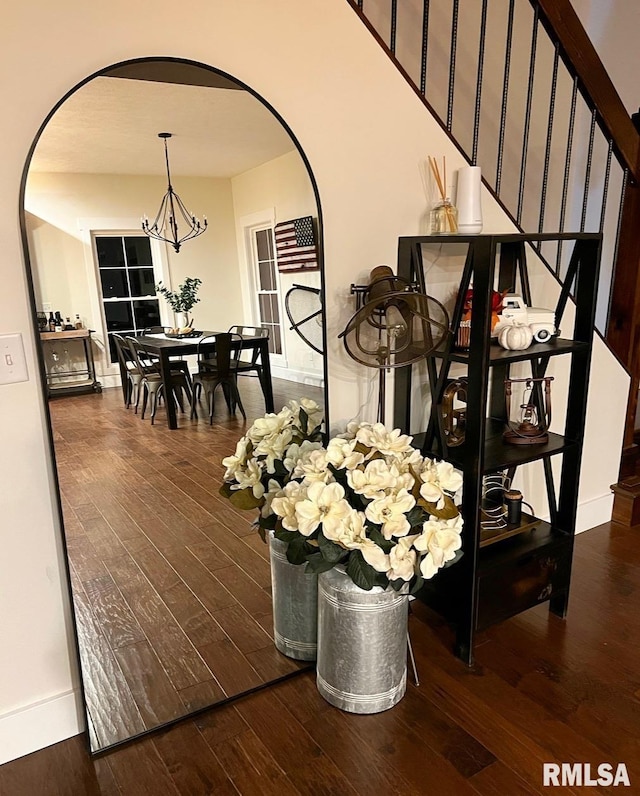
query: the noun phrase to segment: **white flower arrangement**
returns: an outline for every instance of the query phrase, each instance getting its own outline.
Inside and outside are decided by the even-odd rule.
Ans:
[[[258,523],[262,533],[272,529],[277,538],[287,543],[287,559],[294,564],[306,564],[309,572],[319,573],[340,564],[356,584],[367,591],[375,585],[400,589],[409,582],[414,590],[443,567],[455,562],[461,555],[462,518],[458,506],[463,475],[449,463],[422,456],[411,444],[412,438],[378,423],[351,424],[345,433],[332,439],[324,448],[320,440],[321,413],[318,406],[304,399],[299,405],[293,402],[281,412],[255,422],[245,437],[239,441],[235,455],[222,460],[227,469],[222,492],[242,508],[261,508]]]
[[[272,499],[291,478],[299,463],[307,458],[311,452],[322,448],[322,432],[323,412],[316,402],[303,398],[300,402],[292,401],[277,414],[270,413],[255,421],[244,436],[237,443],[235,453],[221,461],[226,470],[220,493],[231,500],[234,505],[242,509],[261,509],[261,520],[259,524],[262,530],[270,528],[274,523],[268,520],[273,515],[270,509]]]

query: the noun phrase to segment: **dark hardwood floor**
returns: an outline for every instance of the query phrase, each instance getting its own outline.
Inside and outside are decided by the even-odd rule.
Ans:
[[[163,408],[159,410],[154,426],[123,406],[121,390],[55,399],[50,404],[84,680],[92,748],[99,750],[307,667],[276,652],[272,641],[269,552],[252,527],[255,514],[239,511],[217,493],[223,478],[222,457],[233,452],[237,441],[254,417],[264,414],[264,403],[257,378],[242,378],[240,384],[248,419],[230,415],[219,391],[213,426],[206,419],[190,420],[188,413],[179,415],[179,430],[168,430]],[[274,385],[276,407],[302,395],[320,399],[320,390],[276,379]]]
[[[162,794],[324,795],[411,796],[415,794],[509,796],[549,793],[542,785],[542,763],[626,763],[632,787],[624,792],[640,793],[640,672],[637,637],[640,624],[637,602],[640,595],[640,529],[608,524],[577,536],[569,614],[564,622],[541,605],[479,634],[474,667],[468,668],[452,655],[453,631],[424,606],[414,603],[409,623],[421,685],[409,684],[406,697],[391,711],[371,716],[353,716],[329,706],[318,694],[311,671],[227,705],[221,706],[92,759],[82,735],[0,767],[1,796],[158,796]],[[120,632],[135,645],[129,626],[123,623]],[[583,788],[569,786],[558,791],[579,794]],[[609,792],[609,788],[593,787],[591,792]],[[208,434],[200,427],[195,437]]]

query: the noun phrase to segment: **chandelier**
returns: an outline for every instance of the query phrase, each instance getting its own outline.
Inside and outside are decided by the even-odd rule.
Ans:
[[[152,238],[171,244],[176,252],[180,251],[181,244],[202,234],[207,229],[207,221],[205,216],[202,223],[192,214],[186,208],[178,194],[174,192],[171,182],[167,143],[167,139],[173,137],[171,133],[163,132],[158,134],[159,138],[164,139],[165,156],[168,187],[154,221],[151,225],[147,216],[143,217],[142,226],[143,232]],[[179,237],[178,224],[179,219],[181,224],[186,224],[188,232]]]

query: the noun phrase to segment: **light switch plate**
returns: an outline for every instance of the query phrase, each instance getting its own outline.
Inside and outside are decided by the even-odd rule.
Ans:
[[[21,333],[0,335],[0,385],[25,381],[29,379],[27,369],[22,337]]]

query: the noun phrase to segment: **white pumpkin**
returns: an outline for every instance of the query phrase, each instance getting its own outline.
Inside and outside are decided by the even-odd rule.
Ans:
[[[530,327],[524,324],[510,324],[504,326],[499,330],[498,337],[498,342],[500,346],[508,350],[523,350],[527,348],[531,345],[533,338],[533,334]]]

